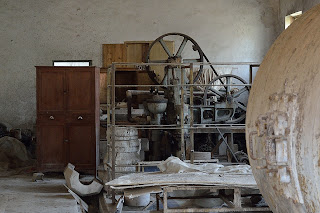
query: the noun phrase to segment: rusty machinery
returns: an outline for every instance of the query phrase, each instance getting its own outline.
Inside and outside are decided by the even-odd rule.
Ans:
[[[131,113],[132,95],[149,94],[143,105],[145,109],[151,116],[150,124],[160,125],[179,124],[189,125],[192,118],[195,124],[238,124],[244,121],[246,112],[246,105],[241,101],[247,97],[250,89],[246,81],[240,77],[232,74],[220,75],[210,63],[208,68],[214,73],[215,78],[202,87],[197,84],[204,70],[204,65],[200,62],[209,62],[208,58],[194,39],[182,33],[169,33],[161,36],[151,43],[147,52],[145,62],[150,63],[167,63],[160,72],[155,66],[146,66],[147,73],[154,83],[164,87],[152,87],[150,91],[134,90],[127,91],[128,111],[128,119],[130,122],[143,123],[149,123],[145,119],[141,119],[137,117],[132,117]],[[180,129],[167,131],[158,129],[149,132],[149,137],[153,147],[152,160],[161,160],[173,154],[183,159],[190,158],[187,150],[187,156],[178,150],[184,149],[188,150],[190,140],[189,129]],[[151,51],[159,42],[167,57],[164,59],[150,59]],[[171,52],[165,40],[173,36],[182,40],[176,52]],[[193,82],[189,82],[188,71],[190,67],[183,65],[189,63],[198,63],[197,71],[194,75]],[[190,108],[190,89],[187,84],[194,84],[193,101],[192,108]],[[179,86],[184,85],[185,95],[180,91]],[[184,53],[186,55],[192,55],[192,59],[187,59],[183,58]],[[182,133],[186,144],[180,141]],[[199,141],[203,140],[203,136],[199,136]],[[180,116],[183,109],[183,118]]]

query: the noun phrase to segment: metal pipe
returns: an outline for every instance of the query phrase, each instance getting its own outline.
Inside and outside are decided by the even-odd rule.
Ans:
[[[181,160],[185,160],[186,155],[185,150],[186,150],[185,148],[184,129],[184,86],[181,86],[181,93],[180,110],[180,116],[181,136],[180,141],[181,139]],[[181,69],[180,67],[181,77],[181,85],[185,84],[184,83],[184,69]]]
[[[217,87],[228,86],[232,87],[239,86],[251,86],[251,84],[227,84],[221,85],[205,84],[190,84],[168,85],[138,85],[135,84],[131,85],[116,85],[115,87],[119,88],[134,87],[178,87],[182,86],[186,87],[193,86],[206,86]],[[110,85],[109,87],[111,87]]]
[[[195,65],[216,65],[220,66],[237,65],[260,65],[260,63],[258,62],[192,62],[194,66]],[[125,62],[114,62],[116,63],[111,63],[113,64],[121,66],[126,65],[136,65],[140,66],[157,65],[168,66],[166,65],[179,66],[189,65],[192,63],[143,63]],[[133,70],[131,71],[135,71],[137,70]],[[142,69],[141,71],[143,71]]]
[[[112,68],[112,99],[111,97],[112,105],[112,128],[111,126],[112,132],[111,142],[112,144],[112,179],[115,179],[115,160],[116,156],[115,151],[115,66],[113,63]],[[114,203],[116,202],[115,195],[115,191],[116,190],[112,189],[112,203]]]
[[[190,128],[191,126],[190,133],[190,137],[191,149],[190,158],[192,165],[194,162],[194,130],[192,128],[194,124],[194,115],[193,110],[194,98],[193,94],[194,96],[193,86],[190,86],[190,109]],[[193,64],[191,64],[190,67],[190,71],[189,82],[193,82]]]

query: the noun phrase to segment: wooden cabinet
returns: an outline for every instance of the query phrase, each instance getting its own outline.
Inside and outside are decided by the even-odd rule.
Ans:
[[[97,152],[99,143],[99,84],[100,72],[99,68],[93,67],[51,67],[37,66],[37,141],[38,145],[37,150],[38,167],[39,171],[62,171],[69,162],[75,165],[78,171],[95,172],[98,162],[98,156]]]

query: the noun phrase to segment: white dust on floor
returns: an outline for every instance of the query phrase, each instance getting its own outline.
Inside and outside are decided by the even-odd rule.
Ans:
[[[45,180],[41,182],[32,182],[31,180],[32,178],[30,174],[29,176],[23,176],[1,177],[0,180],[0,213],[14,213],[12,212],[23,213],[31,212],[34,213],[57,213],[55,212],[64,213],[77,213],[78,211],[77,205],[74,199],[67,191],[63,185],[65,182],[63,178],[44,178]]]

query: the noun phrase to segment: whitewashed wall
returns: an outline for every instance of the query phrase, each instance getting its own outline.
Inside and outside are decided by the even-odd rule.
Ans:
[[[63,60],[88,59],[93,60],[93,65],[102,66],[102,52],[101,43],[117,43],[132,40],[152,40],[167,32],[181,32],[189,35],[195,39],[213,62],[235,62],[250,61],[261,62],[268,49],[279,33],[278,13],[279,7],[279,0],[89,0],[0,0],[0,47],[0,122],[6,122],[15,127],[24,127],[31,128],[35,124],[36,110],[35,65],[51,65],[53,60]]]

